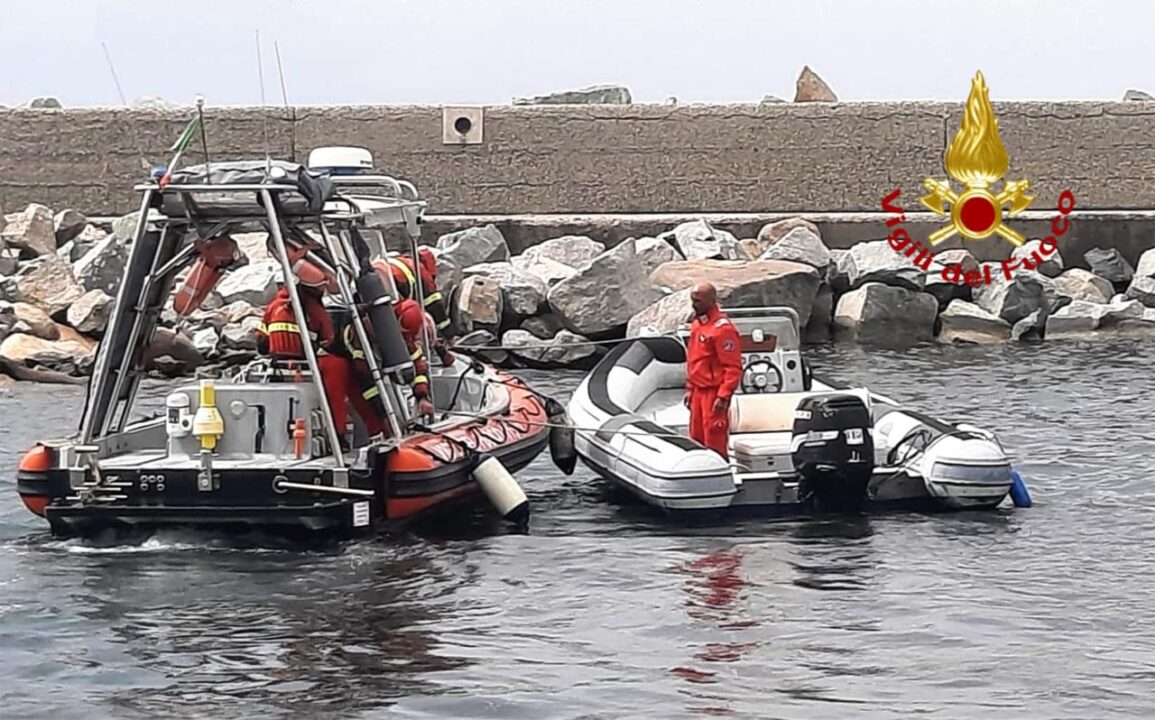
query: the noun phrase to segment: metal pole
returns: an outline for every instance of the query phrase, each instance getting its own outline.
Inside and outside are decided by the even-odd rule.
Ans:
[[[412,290],[416,295],[415,299],[420,307],[422,325],[418,340],[420,349],[424,354],[429,371],[428,384],[429,399],[436,411],[436,405],[432,373],[433,361],[430,350],[426,330],[426,324],[425,295],[423,285],[420,261],[418,255],[418,245],[419,229],[416,234],[407,228],[407,235],[409,239],[410,249],[414,271],[414,282],[415,286]],[[434,328],[435,333],[440,331]]]
[[[402,435],[402,426],[397,416],[396,402],[391,383],[386,383],[382,374],[360,316],[356,309],[355,299],[346,277],[349,259],[342,241],[335,240],[323,222],[320,225],[321,234],[336,265],[335,274],[342,297],[351,310],[351,321],[365,354],[365,358],[375,384],[381,397],[386,416],[395,439],[400,439]]]
[[[344,457],[340,444],[338,434],[322,381],[318,363],[308,331],[305,314],[302,307],[297,290],[297,280],[292,271],[278,218],[274,209],[272,195],[269,190],[263,188],[260,192],[266,211],[270,233],[274,240],[277,253],[292,306],[308,364],[313,378],[313,383],[319,395],[323,418],[332,448],[334,458],[338,468],[344,468]]]

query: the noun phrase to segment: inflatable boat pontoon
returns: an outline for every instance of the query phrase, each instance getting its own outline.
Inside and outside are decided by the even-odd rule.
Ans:
[[[641,337],[623,342],[608,353],[581,383],[567,407],[579,459],[605,479],[670,514],[711,514],[741,510],[780,515],[903,509],[920,511],[997,508],[1009,494],[1017,506],[1030,504],[1026,489],[994,434],[970,425],[948,425],[861,388],[840,388],[813,378],[800,349],[799,318],[791,308],[727,309],[742,338],[743,377],[730,405],[730,461],[688,438],[689,412],[683,403],[687,327],[677,336]]]

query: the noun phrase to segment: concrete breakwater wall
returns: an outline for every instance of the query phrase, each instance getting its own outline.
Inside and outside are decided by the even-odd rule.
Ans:
[[[433,106],[382,106],[207,109],[206,123],[211,155],[220,159],[264,154],[304,161],[312,147],[345,144],[370,147],[381,169],[413,181],[430,202],[430,215],[625,214],[650,213],[854,213],[878,211],[883,196],[901,187],[903,207],[914,211],[924,177],[943,177],[942,156],[961,119],[962,103],[909,102],[659,106],[655,105],[500,106],[460,111]],[[58,208],[72,207],[90,215],[119,215],[137,207],[132,185],[145,177],[142,160],[162,165],[191,112],[126,109],[17,109],[0,111],[0,208],[11,213],[34,201]],[[1010,156],[1009,178],[1028,178],[1039,198],[1031,210],[1050,211],[1061,190],[1072,189],[1080,210],[1146,209],[1155,200],[1155,103],[1128,102],[994,103],[1001,136]],[[455,118],[472,112],[471,144],[453,139]],[[198,143],[193,144],[186,161],[203,161]]]

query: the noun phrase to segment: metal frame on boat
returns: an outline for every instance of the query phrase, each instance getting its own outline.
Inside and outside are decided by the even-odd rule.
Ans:
[[[27,507],[60,534],[88,534],[110,528],[186,525],[302,532],[367,531],[473,495],[480,487],[504,516],[522,523],[529,517],[526,499],[509,474],[531,462],[547,443],[546,404],[523,383],[480,362],[463,358],[449,367],[430,364],[430,389],[440,418],[414,418],[408,386],[414,367],[392,310],[398,291],[369,264],[373,251],[361,232],[403,225],[414,265],[425,206],[412,183],[362,169],[349,173],[266,159],[187,167],[135,188],[143,195],[124,276],[96,359],[77,438],[40,443],[23,458],[18,474],[18,490]],[[290,371],[266,358],[250,364],[234,377],[178,387],[168,397],[164,416],[132,422],[149,347],[178,275],[198,257],[196,242],[245,231],[265,231],[289,297],[305,356],[303,366]],[[336,279],[335,307],[355,331],[390,430],[388,438],[367,438],[360,426],[351,452],[341,449],[345,428],[334,427],[289,247]],[[418,278],[415,297],[425,297]]]
[[[891,510],[993,509],[1010,494],[1016,505],[1029,505],[1029,494],[994,434],[968,425],[948,425],[863,388],[842,388],[814,377],[802,353],[797,312],[788,307],[727,309],[741,336],[743,378],[730,404],[729,460],[688,437],[689,411],[683,404],[687,325],[674,336],[638,337],[616,346],[583,380],[568,404],[578,458],[607,481],[671,515],[715,515],[737,513],[780,515]]]

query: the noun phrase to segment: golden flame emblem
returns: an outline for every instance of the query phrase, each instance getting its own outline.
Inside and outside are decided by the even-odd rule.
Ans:
[[[1007,181],[999,194],[991,192],[990,187],[1004,176],[1008,169],[1008,154],[999,134],[998,126],[983,75],[980,70],[974,77],[960,127],[946,151],[943,166],[949,176],[967,188],[961,193],[955,193],[948,182],[927,178],[923,184],[928,194],[920,198],[920,203],[938,215],[950,218],[951,223],[929,235],[928,241],[934,246],[957,233],[969,239],[982,239],[997,234],[1016,246],[1022,245],[1024,237],[1003,222],[1004,206],[1009,205],[1005,215],[1013,217],[1029,206],[1036,197],[1025,194],[1030,185],[1028,180]]]

